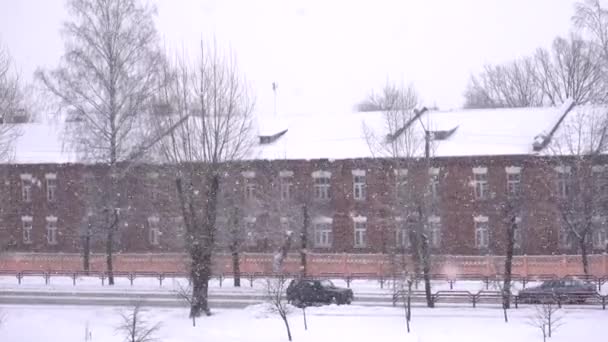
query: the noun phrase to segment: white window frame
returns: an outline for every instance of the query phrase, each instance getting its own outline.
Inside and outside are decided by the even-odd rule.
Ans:
[[[507,194],[509,198],[517,198],[521,196],[521,190],[522,190],[521,186],[522,178],[521,167],[512,166],[510,167],[506,167],[505,169],[507,177]]]
[[[573,239],[571,230],[568,228],[566,223],[562,223],[562,224],[559,229],[558,234],[558,242],[559,248],[564,249],[568,249],[572,248],[573,243],[572,239]]]
[[[291,195],[293,184],[293,172],[291,171],[281,171],[279,174],[279,186],[280,196],[281,200],[289,200],[291,199]]]
[[[365,200],[367,195],[366,175],[366,171],[358,169],[356,170],[352,170],[353,182],[353,196],[354,200],[361,201]]]
[[[592,240],[592,244],[594,249],[605,249],[607,245],[608,241],[608,229],[606,225],[606,218],[601,216],[594,216],[593,219]]]
[[[49,173],[45,175],[46,185],[46,193],[47,201],[50,202],[54,202],[56,201],[57,183],[57,177],[55,173]]]
[[[318,217],[313,220],[313,237],[314,247],[319,248],[331,248],[333,244],[333,219],[326,217]]]
[[[474,216],[475,232],[475,244],[476,248],[481,249],[485,249],[489,248],[490,242],[490,235],[489,218],[486,216]]]
[[[484,200],[489,198],[489,188],[488,175],[488,171],[486,167],[477,167],[473,169],[473,179],[475,198],[480,200]]]
[[[433,215],[433,216],[428,217],[427,228],[428,239],[429,243],[432,248],[439,248],[441,243],[441,218],[438,216]]]
[[[32,244],[33,242],[32,236],[33,224],[33,220],[31,216],[23,216],[21,217],[22,227],[22,242],[25,244]]]
[[[57,217],[53,216],[47,216],[46,219],[46,226],[47,244],[50,245],[57,245],[58,243],[58,236]]]
[[[410,230],[406,220],[401,217],[395,217],[395,225],[396,223],[395,229],[396,237],[395,235],[396,243],[396,247],[403,248],[411,248],[410,234]]]
[[[160,221],[159,217],[155,216],[151,216],[147,218],[148,224],[148,241],[150,245],[157,246],[160,244],[160,235],[161,237],[160,224],[159,226]]]
[[[21,185],[22,201],[28,203],[32,202],[32,175],[30,174],[21,174],[20,177],[21,181]]]
[[[522,224],[522,220],[519,216],[515,218],[516,228],[513,233],[514,234],[513,238],[514,242],[514,245],[513,245],[515,249],[521,249],[523,245],[523,239]]]
[[[608,187],[606,175],[607,168],[606,165],[592,165],[592,177],[594,190],[596,195],[604,196],[606,194],[605,192]]]
[[[245,200],[254,200],[256,195],[257,186],[255,182],[255,177],[256,175],[254,171],[245,171],[241,173],[243,177],[244,181],[244,196]]]
[[[151,200],[158,200],[160,196],[160,191],[158,182],[159,176],[160,175],[156,172],[148,172],[147,174],[148,184]]]
[[[354,248],[363,248],[367,247],[367,218],[363,216],[357,216],[353,217],[354,239]]]
[[[256,247],[257,245],[257,235],[256,226],[257,218],[254,216],[246,216],[243,221],[244,221],[245,225],[246,241],[247,246],[252,247]]]
[[[439,191],[440,181],[439,177],[441,169],[437,167],[432,167],[428,169],[429,179],[429,185],[431,197],[433,199],[437,199],[439,196]]]
[[[572,182],[571,166],[559,166],[554,168],[557,174],[557,187],[558,197],[562,198],[566,198],[570,195]]]
[[[323,201],[327,201],[331,199],[331,192],[330,194],[331,186],[331,172],[325,171],[315,171],[312,175],[313,179],[314,197],[316,200]]]

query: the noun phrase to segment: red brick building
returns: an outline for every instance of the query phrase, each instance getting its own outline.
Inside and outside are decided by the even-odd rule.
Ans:
[[[288,132],[277,140],[257,147],[250,160],[238,163],[227,169],[221,184],[218,240],[224,250],[235,237],[242,251],[273,251],[288,230],[296,233],[299,240],[303,222],[302,209],[305,205],[311,219],[307,234],[309,249],[316,252],[385,253],[408,246],[406,214],[395,208],[395,188],[402,182],[427,183],[433,206],[426,227],[434,254],[472,255],[503,254],[508,221],[505,209],[509,203],[517,203],[516,253],[521,254],[560,254],[577,252],[556,211],[556,204],[568,182],[563,176],[569,169],[546,149],[569,116],[577,112],[554,108],[532,109],[476,110],[452,112],[428,112],[420,120],[436,131],[452,131],[446,139],[434,141],[432,158],[395,159],[373,153],[361,123],[384,135],[381,113],[357,113],[350,116],[297,116],[283,120]],[[90,196],[104,190],[105,166],[75,163],[73,157],[59,148],[58,131],[50,129],[41,137],[41,124],[26,124],[13,161],[0,167],[0,242],[8,251],[81,253],[83,235],[87,228],[95,225],[95,218],[90,213]],[[121,215],[117,249],[124,252],[183,252],[183,234],[174,181],[167,166],[144,163],[133,168],[121,182]],[[603,220],[595,229],[588,244],[593,252],[605,252],[608,232]],[[276,121],[268,132],[258,123],[259,135],[273,134],[277,126]],[[102,236],[94,239],[94,250],[102,251]],[[595,171],[604,171],[602,163],[588,166]]]

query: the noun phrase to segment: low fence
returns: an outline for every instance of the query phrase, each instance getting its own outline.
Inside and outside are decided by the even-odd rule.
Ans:
[[[380,277],[387,277],[393,274],[397,268],[390,256],[385,254],[330,254],[308,253],[307,258],[307,274],[314,276],[332,274],[337,275],[364,274]],[[504,256],[466,256],[436,255],[432,257],[431,273],[452,279],[457,276],[476,275],[491,277],[502,273],[504,265]],[[66,271],[83,270],[82,256],[78,254],[53,253],[2,253],[0,257],[0,270],[23,271],[27,270],[54,271]],[[563,277],[569,275],[583,273],[581,257],[574,255],[563,255],[559,256],[514,256],[513,261],[513,273],[522,277],[541,276],[552,276]],[[115,272],[188,272],[188,257],[184,254],[124,254],[115,254],[113,260]],[[240,268],[243,273],[268,273],[273,271],[273,254],[243,253],[240,257]],[[589,274],[598,277],[608,277],[608,254],[589,256]],[[214,257],[213,266],[214,273],[219,274],[232,272],[232,260],[230,255],[219,254]],[[295,254],[290,254],[283,263],[282,272],[297,273],[300,269],[300,256]],[[105,255],[95,254],[90,257],[90,271],[101,272],[105,270]],[[409,266],[414,265],[408,257],[404,257],[404,263]]]

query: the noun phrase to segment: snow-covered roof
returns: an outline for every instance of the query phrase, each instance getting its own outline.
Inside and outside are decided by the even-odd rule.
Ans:
[[[522,155],[534,153],[533,145],[538,136],[549,134],[558,122],[564,111],[562,107],[545,107],[543,108],[485,109],[442,111],[427,111],[412,123],[412,130],[423,139],[424,135],[423,126],[433,131],[447,131],[457,128],[446,140],[433,142],[433,156],[439,157],[460,156]],[[256,116],[256,132],[259,136],[274,137],[271,143],[256,146],[250,159],[340,159],[363,158],[382,156],[377,150],[370,148],[369,137],[371,132],[374,136],[383,137],[390,133],[386,126],[384,112],[350,112],[346,113],[316,113],[304,115],[284,115]],[[56,122],[20,124],[21,135],[15,143],[14,153],[11,163],[22,164],[45,163],[65,163],[77,161],[75,154],[65,148],[61,137],[62,125]],[[575,107],[567,116],[576,116],[582,107]],[[275,136],[286,130],[283,135]]]
[[[442,111],[426,111],[419,119],[414,121],[411,128],[422,142],[421,147],[424,142],[424,129],[435,131],[449,131],[457,128],[446,140],[436,141],[432,144],[433,156],[438,157],[463,156],[518,155],[533,154],[533,143],[538,135],[547,135],[558,122],[564,111],[563,107],[546,107],[542,108],[513,108]],[[280,117],[281,128],[289,131],[274,143],[260,147],[255,158],[266,159],[315,159],[320,158],[337,159],[360,158],[379,156],[378,148],[370,148],[369,133],[365,135],[365,127],[377,137],[384,137],[390,133],[386,125],[385,114],[381,112],[359,112],[355,113],[329,113]],[[272,117],[258,118],[261,135],[268,135],[280,131]],[[568,115],[574,115],[579,107],[575,107]],[[267,124],[278,128],[267,129]]]

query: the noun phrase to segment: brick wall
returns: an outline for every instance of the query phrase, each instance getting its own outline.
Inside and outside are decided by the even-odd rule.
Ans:
[[[299,236],[302,221],[301,208],[306,203],[311,217],[324,216],[332,218],[333,244],[328,248],[314,247],[313,226],[309,228],[309,250],[316,253],[389,253],[396,246],[394,216],[402,214],[392,206],[395,178],[391,161],[379,159],[357,159],[353,160],[293,160],[261,161],[236,164],[223,176],[220,216],[229,214],[236,205],[242,216],[239,221],[243,226],[243,216],[257,217],[253,228],[256,234],[251,244],[242,243],[242,251],[261,252],[277,249],[284,236],[279,216],[290,216],[290,228]],[[517,200],[523,234],[523,244],[515,253],[522,255],[576,254],[576,249],[558,249],[558,219],[552,199],[555,181],[551,163],[542,158],[525,156],[489,157],[438,158],[433,160],[433,166],[441,168],[439,191],[434,213],[441,218],[441,245],[433,250],[433,254],[472,255],[503,254],[507,223],[504,208],[506,202],[506,166],[522,166],[522,196]],[[55,252],[74,253],[82,251],[82,233],[91,196],[87,191],[88,174],[102,179],[106,169],[102,166],[66,165],[7,165],[0,167],[0,245],[12,252]],[[121,193],[121,218],[117,251],[127,253],[178,253],[183,251],[183,228],[176,218],[180,218],[174,180],[168,168],[142,165],[133,169],[119,185]],[[326,201],[315,200],[312,173],[319,170],[331,172],[331,198]],[[474,197],[472,168],[480,166],[488,167],[489,199],[479,200]],[[488,248],[476,248],[473,217],[483,215],[489,217],[490,243]],[[280,200],[277,188],[279,171],[293,171],[292,199]],[[354,246],[354,216],[367,216],[367,244],[362,249]],[[366,170],[367,197],[360,201],[353,199],[353,173],[355,169]],[[407,163],[413,184],[423,182],[428,171],[426,162],[416,160]],[[57,245],[49,245],[46,240],[46,216],[58,217],[59,236]],[[256,200],[245,200],[243,171],[254,171],[257,194]],[[56,202],[47,202],[44,180],[46,173],[56,173],[58,189]],[[34,178],[31,204],[21,199],[21,174],[29,174]],[[149,216],[157,216],[162,234],[158,246],[149,242]],[[25,244],[22,240],[21,216],[33,216],[32,244]],[[220,246],[227,247],[230,237],[230,227],[219,225],[218,238]],[[103,252],[103,234],[93,237],[93,251]],[[101,196],[105,187],[102,183],[95,183],[93,196]],[[301,244],[296,237],[294,249]],[[603,252],[604,247],[592,251]]]

